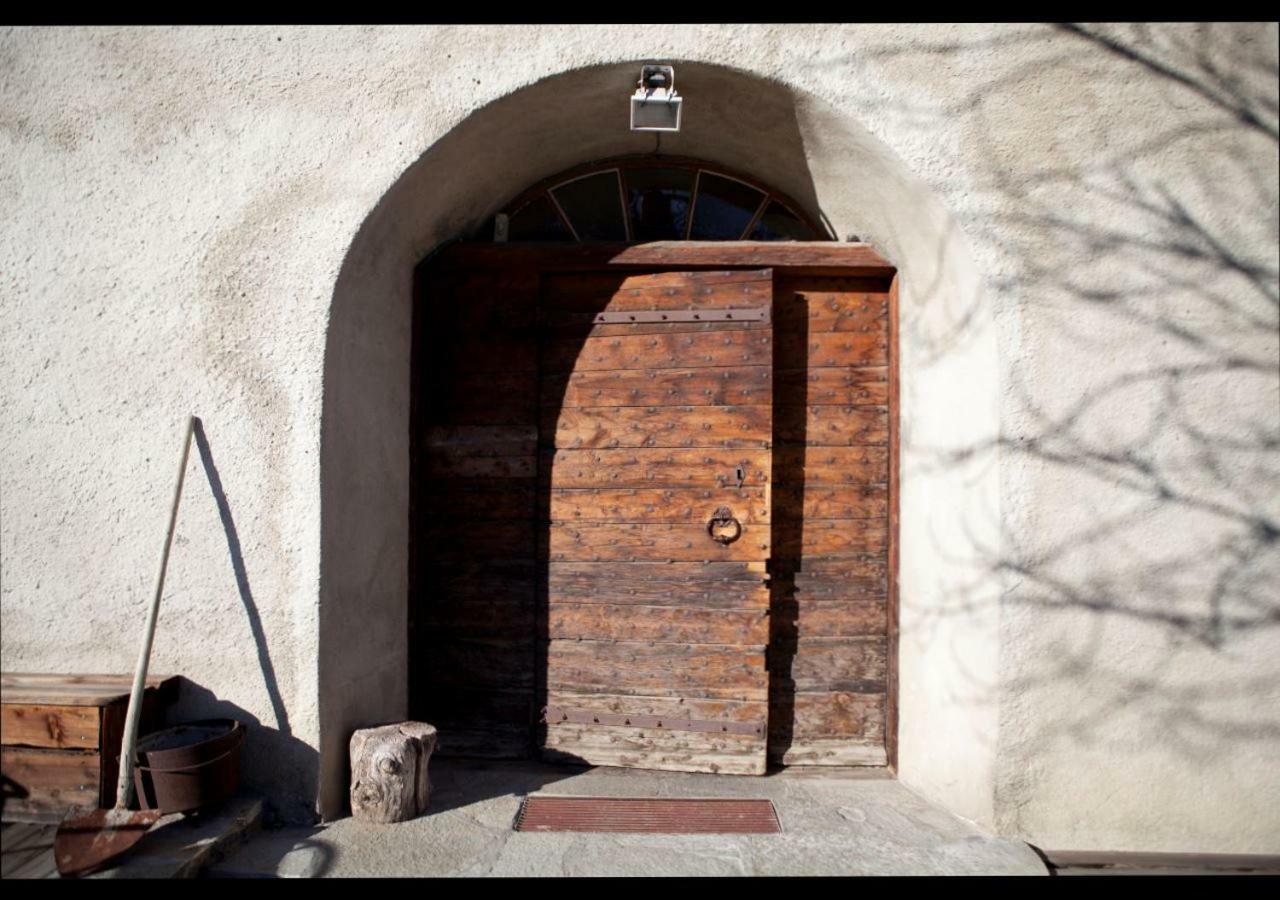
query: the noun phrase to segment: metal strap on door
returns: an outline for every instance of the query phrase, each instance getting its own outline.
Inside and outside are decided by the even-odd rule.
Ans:
[[[765,732],[763,721],[723,721],[642,715],[607,713],[547,706],[544,711],[544,722],[551,724],[594,724],[612,726],[624,726],[689,732],[763,736]]]
[[[634,324],[720,322],[732,321],[769,323],[771,312],[768,306],[754,308],[732,309],[643,310],[599,312],[593,316],[592,321],[597,324]]]

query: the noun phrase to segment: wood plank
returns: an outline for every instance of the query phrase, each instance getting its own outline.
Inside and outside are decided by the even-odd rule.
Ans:
[[[703,241],[664,241],[639,244],[608,243],[596,244],[541,244],[461,242],[441,251],[435,259],[443,271],[469,270],[474,267],[579,269],[668,267],[689,269],[701,266],[756,266],[790,270],[796,274],[856,276],[887,280],[897,269],[869,244],[826,241],[799,242]]]
[[[456,598],[464,601],[473,598],[519,601],[530,595],[540,583],[536,561],[532,558],[521,560],[466,560],[451,562],[435,560],[420,570],[420,591],[428,601],[433,597]]]
[[[888,440],[888,414],[886,406],[831,406],[816,405],[804,407],[781,407],[776,411],[775,440],[779,443],[806,443],[812,446],[842,446],[885,445]]]
[[[789,332],[780,324],[777,333],[777,365],[784,368],[859,367],[875,367],[887,365],[887,333],[883,327],[869,331],[857,330],[801,333]]]
[[[536,423],[537,379],[530,374],[515,372],[492,373],[441,373],[429,380],[423,389],[424,417],[431,428],[446,425],[530,425]]]
[[[767,700],[767,674],[764,667],[764,649],[730,646],[574,640],[552,640],[547,646],[547,688],[587,693],[683,696],[690,695],[714,699]]]
[[[835,486],[801,486],[779,482],[771,490],[773,505],[773,518],[780,520],[856,519],[887,519],[888,489],[886,484],[855,484]],[[775,472],[775,478],[785,473]]]
[[[547,706],[559,708],[623,715],[636,715],[696,719],[711,721],[760,722],[768,719],[769,707],[768,702],[715,699],[687,696],[668,696],[618,695],[603,693],[585,693],[561,690],[548,690],[547,695]]]
[[[855,693],[879,693],[885,690],[887,642],[884,637],[861,637],[857,638],[803,638],[793,644],[777,641],[770,646],[772,670],[776,677],[790,682],[784,692],[821,691],[841,691]]]
[[[828,368],[786,368],[779,364],[775,377],[776,403],[780,406],[885,406],[888,402],[888,389],[884,367],[867,367],[847,366]]]
[[[433,521],[424,524],[421,532],[429,559],[436,564],[440,563],[506,559],[512,560],[535,559],[537,551],[537,534],[532,521],[486,521],[464,522]]]
[[[132,686],[133,675],[88,673],[83,674],[6,672],[0,675],[0,700],[6,704],[82,706],[103,706],[119,700],[127,700]],[[149,675],[146,681],[147,690],[157,690],[168,699],[176,693],[178,681],[175,675]]]
[[[441,329],[449,339],[438,341],[426,363],[435,372],[466,373],[528,373],[531,377],[538,371],[538,330],[532,327],[513,328],[506,321],[497,325],[478,326],[473,323],[471,327],[479,330],[468,330],[465,322],[451,328],[441,322]],[[514,309],[516,298],[507,298],[503,305],[494,307],[509,311],[514,317],[528,319],[531,311]],[[526,298],[524,302],[532,304],[532,300]]]
[[[509,592],[499,595],[500,599],[488,598],[464,598],[445,596],[432,596],[422,607],[419,620],[424,639],[436,641],[457,637],[476,639],[492,639],[517,641],[526,640],[533,634],[535,626],[534,591],[531,584],[523,596],[514,596]]]
[[[518,519],[533,520],[536,510],[536,492],[533,479],[526,480],[506,478],[455,478],[423,480],[417,514],[422,522],[443,519],[458,521],[473,521]]]
[[[743,329],[664,332],[653,330],[641,335],[632,331],[612,336],[558,338],[545,341],[540,369],[547,374],[625,369],[642,370],[665,368],[678,358],[681,366],[689,368],[770,365],[772,358],[772,332],[766,328]]]
[[[646,768],[655,770],[750,775],[763,775],[767,766],[763,741],[758,738],[746,738],[734,735],[718,736],[695,733],[607,726],[552,725],[547,727],[542,759],[551,762]]]
[[[862,556],[870,553],[883,554],[887,547],[887,523],[879,519],[859,519],[837,520],[808,520],[800,531],[781,529],[780,533],[773,535],[772,554],[779,559],[822,557]]]
[[[609,522],[670,523],[686,524],[707,521],[709,511],[726,504],[743,524],[769,524],[770,515],[766,488],[668,489],[625,488],[621,489],[593,488],[548,491],[550,521],[558,522],[605,523]]]
[[[531,479],[536,476],[537,459],[536,455],[514,456],[463,455],[452,452],[427,451],[423,460],[423,476],[430,479],[450,478]]]
[[[836,579],[825,578],[808,579],[801,573],[784,573],[778,573],[773,582],[774,602],[778,604],[799,602],[806,603],[837,602],[884,602],[886,595],[886,578],[884,574]]]
[[[432,688],[478,688],[516,690],[531,690],[534,686],[534,647],[532,641],[522,639],[518,641],[477,640],[454,637],[434,641],[428,633],[420,646],[425,658],[424,668]]]
[[[435,276],[427,279],[419,302],[433,327],[429,337],[436,338],[431,349],[448,344],[457,333],[476,334],[533,328],[535,324],[539,283],[537,274],[503,267],[448,275],[443,273],[442,267],[435,267]]]
[[[532,751],[532,736],[529,727],[494,727],[470,728],[456,727],[439,732],[435,753],[440,756],[491,759],[527,759]]]
[[[745,610],[710,609],[694,607],[587,604],[562,604],[551,606],[548,615],[548,632],[551,639],[591,639],[604,640],[763,645],[769,641],[769,610],[765,608]]]
[[[584,407],[637,407],[769,405],[772,397],[772,372],[769,366],[737,366],[718,368],[674,368],[639,371],[577,372],[567,375],[551,375],[541,380],[541,407],[554,409]]]
[[[523,425],[477,426],[473,425],[437,425],[426,428],[424,446],[427,452],[443,457],[523,457],[537,454],[538,430],[533,424]]]
[[[4,746],[0,748],[0,770],[5,778],[13,782],[12,788],[19,795],[5,797],[5,815],[14,812],[28,814],[60,810],[74,806],[97,807],[99,802],[100,759],[97,752]]]
[[[99,747],[100,712],[96,707],[49,705],[15,704],[6,702],[0,708],[0,741],[5,745],[14,745],[65,749],[70,748],[97,751]]]
[[[783,695],[770,705],[770,738],[776,741],[797,742],[817,739],[853,737],[883,742],[885,697],[883,693],[864,694],[847,692],[801,692],[793,695]]]
[[[545,486],[553,490],[577,488],[682,488],[707,489],[718,487],[737,491],[737,469],[742,469],[744,488],[767,484],[770,476],[771,452],[763,450],[710,448],[698,449],[663,449],[617,449],[583,450],[563,449],[543,452],[540,474]],[[860,449],[844,455],[849,458],[859,453],[872,453],[876,451]],[[841,453],[838,449],[826,453]]]
[[[884,447],[817,447],[805,445],[788,444],[776,447],[773,452],[780,485],[791,483],[783,478],[783,473],[802,471],[804,486],[883,484],[888,482],[888,450]]]
[[[880,767],[887,765],[887,756],[883,741],[879,739],[837,738],[825,739],[811,738],[794,742],[776,761],[787,766],[869,766]]]
[[[778,333],[815,335],[820,334],[887,333],[888,291],[873,292],[855,289],[859,286],[869,287],[864,281],[842,285],[838,279],[824,280],[831,289],[819,290],[799,288],[799,282],[787,280],[780,283],[775,295],[774,320]]]
[[[769,592],[763,563],[686,562],[664,563],[630,563],[554,562],[547,565],[546,588],[548,605],[564,603],[591,603],[687,606],[706,608],[768,608]]]
[[[848,580],[856,578],[885,578],[887,570],[887,560],[883,554],[870,554],[860,557],[852,557],[837,559],[809,559],[804,561],[802,567],[794,572],[792,577],[797,588],[805,588],[812,591],[817,591],[833,580]]]
[[[430,723],[436,725],[442,734],[457,727],[527,729],[535,720],[535,693],[528,690],[482,690],[465,687],[456,687],[450,690],[432,692],[424,697],[424,715]]]
[[[772,445],[772,408],[768,405],[749,406],[652,406],[543,408],[542,431],[546,445],[564,449],[659,448],[721,447],[726,448],[766,448]]]
[[[637,310],[685,310],[755,308],[772,305],[772,279],[767,270],[758,269],[693,272],[678,271],[630,275],[613,272],[559,274],[544,276],[541,303],[543,315],[556,312],[621,312]]]
[[[741,523],[741,537],[728,544],[717,542],[709,534],[705,523],[685,524],[618,523],[608,524],[550,523],[548,534],[548,559],[553,562],[574,561],[610,561],[643,562],[658,560],[681,561],[716,560],[753,560],[769,555],[770,530],[767,524]],[[863,546],[860,536],[840,533],[821,546],[836,546],[838,552],[844,546]]]
[[[797,638],[824,637],[849,637],[886,634],[887,625],[886,598],[882,595],[874,599],[850,601],[842,600],[802,600],[795,602],[775,602],[772,608],[773,625],[777,638],[782,641],[793,641]]]

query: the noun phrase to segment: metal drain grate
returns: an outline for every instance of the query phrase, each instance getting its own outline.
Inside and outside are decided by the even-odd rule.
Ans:
[[[780,824],[772,802],[765,799],[672,799],[534,796],[525,797],[516,819],[515,830],[525,832],[535,831],[618,832],[684,834],[710,833],[731,834],[764,834],[781,833]]]

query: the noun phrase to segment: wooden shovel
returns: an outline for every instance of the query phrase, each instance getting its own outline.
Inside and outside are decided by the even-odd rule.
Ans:
[[[134,798],[135,751],[145,683],[163,588],[196,417],[190,416],[187,423],[178,473],[173,493],[169,522],[127,710],[123,736],[115,807],[109,810],[101,809],[79,814],[74,811],[60,823],[54,843],[55,862],[59,873],[65,876],[81,876],[95,871],[132,848],[162,815],[159,810],[129,810]]]

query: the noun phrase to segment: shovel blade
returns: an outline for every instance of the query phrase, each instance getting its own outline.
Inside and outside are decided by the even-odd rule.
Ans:
[[[92,873],[130,850],[158,820],[162,814],[157,810],[98,809],[83,813],[70,815],[60,823],[54,842],[55,863],[60,874],[66,877],[76,877]]]

